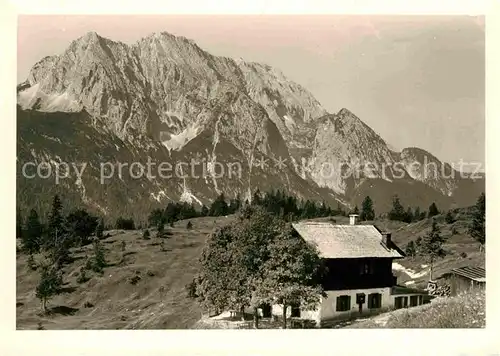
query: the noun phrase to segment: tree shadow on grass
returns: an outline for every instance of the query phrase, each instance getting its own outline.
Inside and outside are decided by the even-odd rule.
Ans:
[[[60,288],[60,292],[63,293],[73,293],[77,288],[73,286],[68,286],[70,287],[64,287]]]
[[[52,314],[69,315],[74,315],[79,309],[66,306],[56,306],[49,309],[49,313]]]
[[[68,259],[68,263],[73,263],[79,260],[85,259],[88,257],[84,256],[70,256]]]

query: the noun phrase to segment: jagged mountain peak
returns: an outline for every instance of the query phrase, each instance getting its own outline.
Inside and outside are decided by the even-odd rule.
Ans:
[[[142,153],[141,142],[143,136],[167,147],[169,155],[185,155],[193,146],[216,160],[230,152],[230,156],[244,158],[250,168],[261,155],[284,158],[301,178],[300,184],[314,192],[320,186],[331,194],[337,193],[346,197],[370,175],[364,174],[359,178],[344,178],[339,169],[344,162],[356,162],[391,163],[404,157],[407,163],[416,156],[431,156],[423,150],[410,148],[394,153],[382,138],[350,110],[344,108],[330,115],[309,91],[299,84],[287,78],[282,71],[267,64],[216,56],[202,49],[192,40],[166,32],[153,33],[130,45],[105,38],[92,30],[77,39],[60,55],[45,57],[33,66],[27,81],[18,85],[18,104],[25,110],[72,112],[84,110],[103,127]],[[377,170],[374,177],[390,182],[392,176],[382,177],[382,170]],[[438,188],[444,195],[453,190],[454,185],[441,190],[441,181]],[[335,171],[324,173],[324,167],[333,167]],[[297,180],[295,176],[284,176],[283,179]],[[416,171],[413,179],[422,180]],[[433,182],[423,181],[432,186]]]
[[[80,40],[87,42],[98,41],[101,39],[103,39],[103,37],[99,35],[96,31],[89,31],[81,37]]]
[[[340,123],[354,125],[361,126],[366,128],[372,130],[369,126],[364,123],[360,118],[351,111],[346,108],[342,108],[336,115],[336,121]]]
[[[440,160],[429,152],[421,148],[415,147],[406,147],[401,150],[401,154],[404,155],[411,155],[421,157],[427,156],[429,158],[435,161],[439,161]]]
[[[359,137],[361,141],[368,141],[368,143],[376,143],[388,149],[387,144],[384,139],[369,126],[357,116],[352,112],[346,108],[342,108],[335,116],[335,130],[345,135],[353,135]]]

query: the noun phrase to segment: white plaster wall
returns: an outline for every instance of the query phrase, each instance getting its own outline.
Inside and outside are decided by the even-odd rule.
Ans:
[[[326,291],[327,297],[322,298],[319,317],[321,321],[337,319],[347,319],[355,315],[359,315],[359,307],[356,301],[356,293],[365,293],[365,302],[362,309],[362,314],[369,314],[378,311],[389,309],[394,306],[394,299],[391,293],[391,287],[386,288],[360,289],[350,290]],[[351,298],[351,307],[349,311],[344,311],[340,312],[336,311],[336,307],[337,297],[344,295],[349,295]],[[368,295],[372,293],[381,293],[381,308],[375,309],[368,309]]]
[[[301,308],[300,317],[301,319],[305,319],[312,320],[319,322],[320,320],[319,315],[320,317],[320,311],[319,309],[310,311],[302,310]],[[282,317],[283,313],[283,307],[280,305],[273,305],[272,308],[272,314],[278,316],[278,317]],[[286,312],[287,319],[291,317],[291,308],[292,307],[288,306]]]

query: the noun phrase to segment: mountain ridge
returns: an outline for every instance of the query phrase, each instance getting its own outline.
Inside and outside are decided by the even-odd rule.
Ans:
[[[379,179],[388,183],[396,179],[394,165],[402,163],[403,176],[397,189],[414,186],[413,181],[420,182],[432,190],[424,189],[429,201],[440,200],[445,205],[469,203],[469,197],[460,199],[462,185],[474,192],[481,187],[454,179],[438,177],[429,179],[417,170],[409,168],[413,160],[419,162],[427,156],[440,167],[451,167],[423,149],[393,151],[381,136],[345,107],[333,114],[328,113],[309,91],[299,84],[289,80],[281,71],[268,65],[212,55],[202,49],[192,40],[164,32],[151,34],[130,45],[101,37],[95,32],[90,32],[73,41],[62,54],[43,58],[33,66],[26,81],[17,85],[19,116],[25,116],[29,110],[52,113],[88,112],[88,121],[97,122],[123,142],[137,142],[132,145],[140,157],[147,155],[140,141],[159,144],[166,149],[158,159],[170,161],[172,156],[190,158],[194,146],[206,155],[208,161],[215,162],[220,158],[227,163],[236,156],[248,170],[246,178],[230,190],[251,199],[251,190],[277,187],[267,182],[270,172],[279,173],[272,166],[276,160],[285,160],[287,171],[275,181],[278,186],[296,187],[297,193],[305,198],[325,199],[332,204],[339,201],[348,205],[356,203],[361,186],[377,189]],[[203,191],[203,198],[194,200],[206,202],[222,191],[213,176],[209,187],[199,187],[197,183],[184,181],[170,188],[175,192],[169,200]],[[269,167],[260,167],[258,176],[253,176],[254,166],[259,159],[267,159]],[[217,150],[219,142],[233,155]],[[325,166],[332,166],[331,175],[324,175]],[[67,152],[53,151],[51,155],[68,156]],[[376,169],[366,169],[366,163],[376,164]],[[27,125],[38,125],[35,120],[22,122]],[[45,143],[32,149],[43,151]],[[18,142],[18,150],[26,150]],[[387,184],[383,183],[383,191],[387,190]],[[386,195],[398,194],[397,190]]]

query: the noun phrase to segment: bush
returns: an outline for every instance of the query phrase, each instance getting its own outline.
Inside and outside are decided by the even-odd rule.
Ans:
[[[30,254],[29,259],[28,257],[27,264],[29,269],[35,271],[37,268],[38,267],[36,263],[32,254]]]
[[[84,303],[84,308],[91,308],[95,306],[91,303],[92,302],[87,301]]]
[[[77,283],[80,284],[87,282],[89,279],[87,275],[86,276],[86,271],[84,267],[83,266],[80,270],[79,275],[77,279]]]
[[[141,277],[139,275],[135,275],[135,276],[130,278],[129,281],[130,284],[135,285],[141,280]]]
[[[414,241],[410,241],[406,246],[405,250],[405,254],[410,257],[412,257],[416,256],[416,247]]]
[[[450,209],[446,214],[445,216],[445,220],[447,224],[451,224],[455,222],[455,219],[453,214]]]
[[[452,227],[451,232],[452,235],[454,235],[458,234],[458,232],[456,228],[454,227]]]
[[[162,238],[164,235],[164,222],[162,221],[158,224],[157,229],[156,237],[158,238]]]
[[[66,218],[66,223],[71,233],[70,233],[73,239],[77,239],[74,241],[82,245],[85,245],[91,242],[90,237],[93,233],[99,234],[97,227],[100,225],[97,217],[90,215],[86,210],[82,209],[78,209],[71,212]],[[102,237],[102,230],[101,235]]]
[[[467,256],[468,256],[466,252],[462,252],[460,255],[461,258],[467,258]]]
[[[88,270],[92,270],[92,259],[88,257],[87,256],[86,262],[84,266],[84,269]]]
[[[126,219],[121,217],[117,219],[116,224],[116,229],[129,230],[135,230],[135,224],[132,218],[128,219]]]
[[[196,283],[193,279],[193,281],[189,283],[185,286],[186,292],[187,290],[187,295],[188,297],[193,299],[197,298],[196,289]]]
[[[187,226],[186,224],[186,229],[191,230],[193,227],[193,225],[191,221],[188,221]]]
[[[144,240],[149,240],[150,238],[150,233],[148,229],[144,230],[144,231],[142,236]]]

